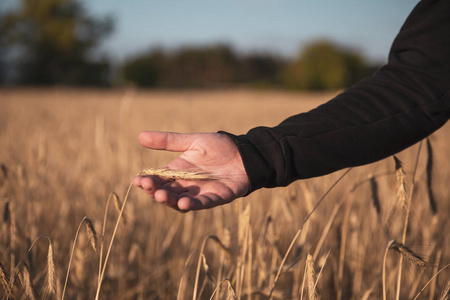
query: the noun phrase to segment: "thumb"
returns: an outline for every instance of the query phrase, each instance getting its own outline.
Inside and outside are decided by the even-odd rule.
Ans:
[[[146,131],[140,133],[138,138],[141,145],[147,148],[157,150],[163,150],[179,152],[183,152],[189,149],[194,140],[197,138],[197,134],[185,134],[169,132]]]

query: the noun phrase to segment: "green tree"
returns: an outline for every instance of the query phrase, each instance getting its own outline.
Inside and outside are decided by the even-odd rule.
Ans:
[[[155,49],[146,54],[137,56],[133,58],[128,59],[121,68],[120,73],[120,83],[131,83],[141,87],[154,87],[161,86],[164,79],[164,75],[166,56],[163,51],[159,49]]]
[[[190,87],[214,87],[235,84],[244,84],[262,87],[277,85],[279,78],[279,74],[285,64],[284,60],[269,54],[251,54],[244,56],[239,55],[230,46],[222,44],[181,48],[176,51],[166,52],[161,49],[154,49],[126,60],[120,71],[120,83],[131,83],[145,87],[167,87],[171,88]]]
[[[356,52],[340,48],[328,41],[319,41],[307,45],[295,60],[286,69],[282,76],[284,84],[290,88],[308,90],[330,90],[337,89],[349,86],[368,75],[369,68],[363,57]]]
[[[80,2],[76,0],[20,0],[18,8],[5,14],[1,30],[5,35],[7,45],[11,51],[15,51],[19,57],[17,67],[20,83],[40,85],[60,84],[77,85],[105,84],[108,80],[109,72],[109,62],[104,58],[97,60],[92,59],[93,52],[99,44],[112,30],[112,20],[108,17],[101,19],[96,19],[89,16]]]
[[[255,86],[264,87],[271,87],[279,85],[279,79],[281,70],[285,67],[286,62],[281,58],[272,54],[263,54],[255,53],[246,56],[241,59],[241,65],[239,69],[238,76],[239,81],[245,83],[250,83]]]
[[[229,46],[220,44],[207,47],[192,47],[180,49],[179,51],[169,58],[168,65],[166,82],[171,86],[178,87],[202,87],[215,86],[233,83],[235,76],[236,67],[238,63],[238,59],[233,50]]]

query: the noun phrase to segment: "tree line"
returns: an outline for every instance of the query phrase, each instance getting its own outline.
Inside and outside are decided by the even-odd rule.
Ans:
[[[149,88],[200,88],[232,86],[268,87],[309,90],[323,90],[344,88],[370,75],[375,69],[362,55],[355,51],[344,48],[325,40],[312,42],[304,47],[295,58],[287,59],[272,53],[259,53],[241,54],[226,44],[186,47],[171,52],[159,47],[126,59],[120,66],[113,68],[111,60],[106,56],[98,53],[99,44],[113,32],[113,19],[109,17],[91,17],[79,0],[20,0],[17,8],[0,14],[0,83],[22,85],[40,85],[101,86],[132,85]]]

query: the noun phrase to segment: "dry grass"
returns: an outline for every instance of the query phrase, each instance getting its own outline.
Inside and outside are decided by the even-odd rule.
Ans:
[[[99,285],[98,273],[104,271],[99,299],[193,299],[238,299],[300,299],[307,254],[312,252],[317,270],[322,269],[314,286],[322,299],[380,299],[383,295],[382,274],[384,254],[389,240],[402,241],[392,248],[401,254],[419,257],[433,266],[425,268],[405,261],[399,289],[396,284],[400,258],[391,251],[385,258],[386,298],[393,299],[399,293],[401,299],[412,299],[420,292],[420,299],[448,298],[448,283],[450,255],[449,215],[450,209],[450,167],[450,123],[432,135],[420,154],[416,171],[417,145],[381,162],[353,169],[327,194],[329,189],[345,171],[295,183],[285,188],[258,191],[245,198],[212,210],[180,214],[150,200],[139,190],[132,188],[127,202],[125,195],[130,180],[144,167],[162,167],[178,154],[144,149],[136,141],[141,130],[164,130],[181,132],[226,131],[240,134],[257,125],[273,126],[293,113],[306,111],[331,98],[333,94],[304,94],[231,90],[217,91],[109,91],[61,89],[47,90],[0,90],[0,205],[0,300],[7,299],[7,292],[18,299],[27,297],[60,299],[59,287],[65,286],[65,299],[94,299]],[[113,213],[106,217],[108,201],[113,201],[116,209],[126,213],[126,221],[119,224],[105,269],[103,246],[110,244],[118,215]],[[71,258],[74,245],[73,270],[64,286],[65,277],[50,268],[65,270]],[[96,224],[102,230],[97,253],[91,250]],[[30,243],[43,234],[51,237],[51,244],[37,243],[27,255]],[[80,234],[76,247],[73,243],[78,225],[87,224],[88,233]],[[408,202],[410,206],[405,242],[403,236],[406,213],[405,209]],[[326,192],[323,202],[304,224],[305,219]],[[95,222],[85,223],[84,215],[89,215]],[[22,257],[26,258],[21,268],[16,268]],[[412,175],[415,171],[417,176],[412,190]],[[442,271],[427,286],[437,271]]]

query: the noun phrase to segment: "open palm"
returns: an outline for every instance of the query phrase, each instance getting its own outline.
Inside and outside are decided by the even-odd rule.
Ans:
[[[172,169],[188,170],[208,173],[214,176],[214,180],[206,181],[176,180],[168,180],[157,176],[143,175],[134,178],[133,184],[141,188],[157,201],[180,211],[196,210],[210,208],[230,202],[246,194],[249,187],[249,181],[244,168],[241,157],[236,146],[232,140],[224,134],[216,133],[201,133],[185,134],[165,132],[155,132],[149,131],[139,134],[139,142],[144,146],[150,149],[181,152],[180,156],[169,163],[166,167]]]

